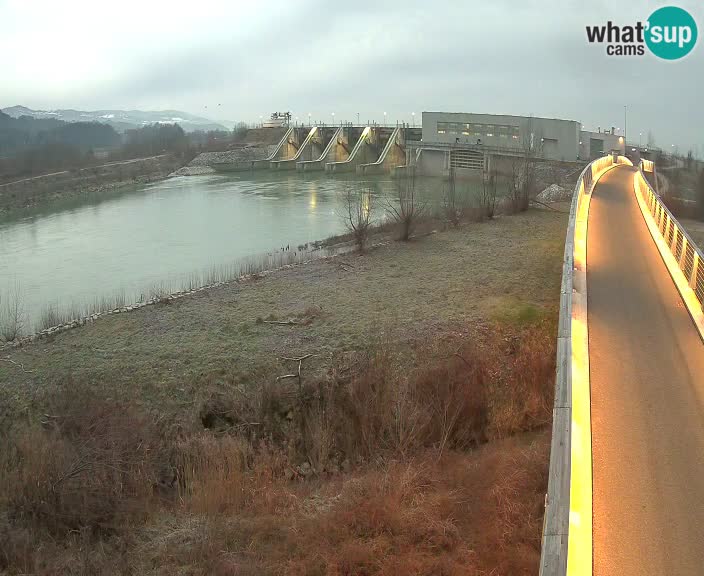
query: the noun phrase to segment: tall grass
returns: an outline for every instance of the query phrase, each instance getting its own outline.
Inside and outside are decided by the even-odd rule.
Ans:
[[[176,278],[163,280],[153,284],[143,291],[130,296],[123,290],[109,296],[96,297],[88,302],[65,305],[54,303],[46,305],[40,312],[35,324],[35,330],[40,331],[60,325],[82,320],[95,314],[123,308],[130,304],[158,301],[172,294],[178,294],[235,280],[291,265],[300,264],[307,261],[324,258],[342,251],[332,248],[306,249],[292,249],[250,256],[232,262],[213,265],[205,269]]]
[[[91,301],[79,304],[73,303],[67,306],[61,306],[56,303],[48,304],[40,311],[40,315],[35,326],[37,331],[72,322],[87,318],[95,314],[124,307],[127,301],[127,297],[125,291],[121,291],[109,296],[94,297]]]
[[[98,386],[68,382],[37,400],[41,419],[16,418],[13,426],[0,430],[0,523],[0,571],[11,573],[150,573],[155,566],[165,573],[404,574],[514,574],[535,572],[539,557],[542,508],[548,465],[550,410],[554,369],[554,337],[548,341],[544,326],[532,326],[517,335],[511,350],[501,350],[502,334],[485,349],[468,342],[448,356],[446,343],[429,343],[410,359],[383,342],[372,345],[368,350],[334,360],[324,381],[287,387],[280,383],[213,402],[204,408],[225,416],[220,429],[194,430],[192,425],[147,413],[138,401],[123,403],[97,395]],[[496,437],[542,426],[539,443]],[[506,420],[499,405],[505,404],[514,418]],[[340,478],[338,471],[354,469]]]

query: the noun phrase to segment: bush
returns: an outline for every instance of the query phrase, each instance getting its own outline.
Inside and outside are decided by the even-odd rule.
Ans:
[[[508,333],[499,326],[483,347],[467,341],[448,356],[446,342],[418,344],[415,356],[399,352],[386,343],[374,343],[365,351],[338,356],[324,381],[313,383],[276,383],[232,397],[212,396],[198,413],[204,429],[194,432],[180,426],[177,435],[132,403],[123,403],[95,395],[90,387],[70,383],[41,401],[41,419],[18,419],[0,435],[0,571],[31,573],[151,573],[157,566],[161,573],[225,574],[428,573],[448,574],[525,573],[536,568],[539,556],[543,496],[546,489],[554,364],[554,326],[544,320]],[[527,437],[495,439],[542,426],[544,431]],[[324,481],[342,468],[346,474]]]
[[[15,523],[59,536],[86,529],[95,533],[110,533],[146,516],[156,490],[168,465],[168,455],[151,420],[133,407],[97,398],[87,388],[60,391],[49,402],[50,411],[41,423],[16,424],[7,434],[0,457],[0,508],[7,510]]]

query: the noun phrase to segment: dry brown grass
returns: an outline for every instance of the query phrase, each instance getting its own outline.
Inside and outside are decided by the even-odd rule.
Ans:
[[[543,495],[546,488],[554,361],[553,323],[538,322],[509,331],[497,327],[482,343],[461,341],[449,352],[446,344],[431,343],[418,349],[414,360],[385,343],[374,343],[367,351],[337,357],[326,380],[263,386],[259,394],[213,398],[201,414],[219,414],[218,424],[199,431],[158,421],[138,407],[99,397],[84,388],[63,388],[43,401],[42,418],[16,421],[2,439],[7,448],[0,455],[0,569],[10,573],[271,574],[389,575],[394,574],[534,574],[539,556]]]
[[[48,409],[39,422],[19,423],[6,432],[0,457],[0,505],[13,521],[60,536],[74,531],[85,530],[96,533],[108,533],[145,518],[149,514],[155,487],[159,486],[169,456],[151,419],[133,406],[126,406],[92,396],[89,389],[64,390],[50,399]]]

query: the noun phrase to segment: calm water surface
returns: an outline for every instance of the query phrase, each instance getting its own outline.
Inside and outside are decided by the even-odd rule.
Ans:
[[[249,175],[219,175],[180,177],[138,187],[99,199],[74,199],[0,221],[0,292],[6,293],[20,287],[27,326],[35,326],[41,311],[48,306],[66,308],[94,301],[98,297],[124,293],[127,303],[134,302],[158,285],[178,287],[189,274],[232,262],[250,255],[275,251],[286,245],[295,246],[343,232],[344,226],[340,216],[343,192],[347,186],[371,190],[381,203],[394,195],[395,183],[386,177],[353,178],[264,173]],[[442,183],[436,180],[420,180],[417,189],[434,202],[442,196]]]

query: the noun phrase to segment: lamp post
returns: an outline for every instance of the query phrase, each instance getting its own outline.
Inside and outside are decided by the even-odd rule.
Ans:
[[[308,116],[309,123],[308,121],[309,126],[313,125],[311,123],[311,114],[309,111]]]
[[[335,123],[335,113],[333,112],[331,113],[332,119],[332,124],[334,127]]]
[[[384,126],[386,125],[386,121],[387,113],[386,111],[383,112],[384,120],[383,124]]]
[[[639,134],[639,148],[641,147],[642,143],[642,137],[643,133],[641,131]]]
[[[359,121],[360,114],[361,113],[357,112],[357,124],[358,126],[360,122]]]
[[[415,112],[413,112],[411,113],[412,117],[412,126],[415,127]]]
[[[263,127],[263,117],[264,116],[260,115],[260,127]]]

